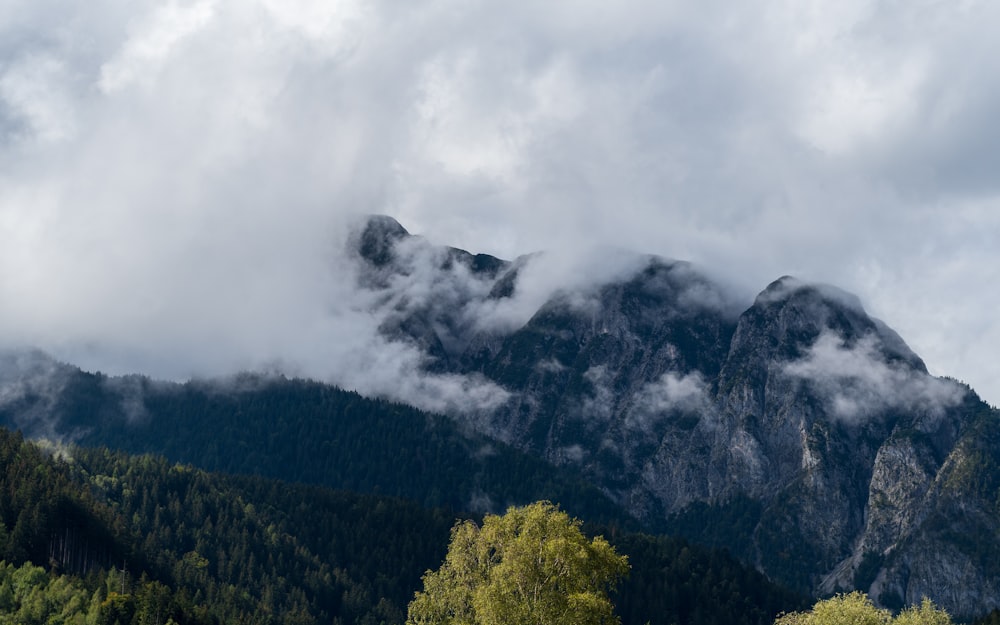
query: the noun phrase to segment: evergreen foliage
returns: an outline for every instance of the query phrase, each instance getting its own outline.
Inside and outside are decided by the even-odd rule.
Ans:
[[[610,536],[611,542],[619,552],[628,556],[632,571],[612,596],[623,623],[661,625],[729,625],[736,623],[771,625],[779,612],[808,607],[804,597],[775,585],[762,574],[746,567],[725,551],[707,549],[673,538],[635,534],[619,536]]]
[[[974,621],[973,620],[973,625],[1000,625],[1000,609],[995,609],[988,614]]]
[[[164,625],[170,618],[179,624],[401,624],[406,618],[406,605],[420,585],[421,575],[444,559],[455,513],[427,509],[400,499],[349,493],[255,477],[214,474],[152,456],[133,457],[105,450],[72,449],[71,456],[50,457],[17,434],[0,429],[0,549],[7,561],[4,576],[33,562],[21,575],[32,580],[31,590],[17,594],[13,585],[0,583],[0,616],[29,624],[27,613],[42,614],[40,622],[149,624]],[[694,613],[706,623],[761,625],[771,622],[778,611],[798,608],[798,601],[726,556],[669,539],[638,536],[609,525],[602,530],[616,549],[632,558],[633,572],[613,596],[625,625],[688,623]],[[80,606],[73,614],[54,613],[58,605]],[[698,613],[686,608],[691,603],[701,606]]]
[[[151,453],[211,471],[256,475],[359,492],[409,498],[427,507],[443,507],[480,513],[494,512],[540,499],[558,500],[565,509],[582,518],[639,529],[639,524],[595,487],[570,470],[560,468],[494,440],[465,431],[450,418],[382,400],[366,398],[319,382],[244,374],[227,380],[168,385],[137,376],[114,378],[75,370],[68,377],[52,413],[59,431],[80,433],[76,440],[81,445],[119,449],[134,454]],[[13,408],[0,406],[0,423],[15,427],[19,420]],[[20,410],[32,409],[29,400]]]

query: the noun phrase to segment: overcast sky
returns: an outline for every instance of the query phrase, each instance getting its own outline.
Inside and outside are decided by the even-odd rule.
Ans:
[[[361,213],[385,213],[436,242],[509,258],[541,248],[575,252],[606,244],[693,261],[733,284],[749,298],[782,274],[829,282],[858,294],[868,310],[895,328],[936,374],[962,378],[993,404],[1000,403],[1000,64],[996,41],[1000,4],[986,1],[641,1],[600,2],[189,0],[0,0],[0,344],[36,345],[91,369],[178,378],[260,366],[286,367],[344,383],[349,359],[376,364],[401,354],[373,353],[357,328],[369,321],[340,307],[350,288],[335,251],[349,219]]]

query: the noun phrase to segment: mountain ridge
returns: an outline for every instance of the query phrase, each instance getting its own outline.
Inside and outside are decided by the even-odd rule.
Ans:
[[[858,298],[838,288],[784,276],[768,284],[751,302],[741,302],[692,264],[651,255],[623,254],[590,258],[582,269],[543,253],[507,260],[440,245],[410,234],[391,217],[378,216],[362,224],[348,242],[358,281],[383,340],[420,353],[418,372],[496,389],[489,405],[451,406],[448,417],[461,436],[478,436],[523,455],[512,461],[543,475],[541,461],[567,475],[596,488],[583,499],[620,508],[649,527],[671,529],[698,542],[725,547],[772,578],[802,592],[827,593],[859,587],[888,608],[918,602],[925,594],[957,616],[984,614],[1000,605],[1000,572],[986,554],[1000,554],[1000,439],[994,434],[999,416],[966,385],[930,375],[925,364],[887,324],[869,316]],[[76,389],[69,406],[92,419],[149,419],[154,390],[139,378],[93,380]],[[47,399],[43,383],[0,378],[6,389],[0,418],[59,430],[43,418],[61,409]],[[450,470],[485,475],[465,458],[478,445],[432,448],[455,462]],[[461,506],[477,498],[486,507],[506,501],[463,481]],[[294,423],[308,442],[323,441],[321,419]],[[431,426],[405,440],[449,440]],[[86,431],[87,419],[60,424],[76,437]],[[398,423],[433,422],[437,417],[413,414]],[[492,488],[503,491],[501,470]]]
[[[519,326],[478,326],[461,344],[489,347],[442,355],[426,351],[436,370],[481,375],[510,393],[506,402],[493,412],[466,416],[475,428],[559,465],[574,468],[640,519],[673,519],[698,502],[714,508],[747,496],[761,507],[742,556],[769,575],[803,590],[828,592],[856,587],[855,577],[875,599],[890,607],[919,601],[923,592],[957,614],[984,612],[1000,604],[1000,583],[985,573],[974,550],[949,548],[950,568],[978,571],[960,576],[966,585],[975,578],[976,598],[958,591],[959,581],[942,579],[934,592],[907,571],[926,566],[948,541],[941,530],[956,515],[942,508],[944,501],[963,500],[966,507],[989,510],[1000,494],[954,491],[954,473],[967,464],[966,445],[976,447],[984,473],[1000,469],[1000,449],[973,441],[975,429],[996,422],[998,416],[971,389],[952,380],[930,376],[925,364],[887,324],[869,316],[857,297],[830,285],[814,284],[786,276],[772,282],[735,316],[730,294],[689,264],[640,254],[629,270],[582,288],[555,289]],[[420,345],[449,342],[450,325],[432,307],[401,307],[393,313],[412,322],[397,325],[387,337]],[[523,262],[519,274],[505,273],[505,298],[518,301],[521,275],[546,263],[544,254]],[[996,545],[999,525],[977,521],[976,531]],[[450,300],[448,311],[477,310],[480,300]],[[446,272],[436,274],[442,283],[459,278]]]

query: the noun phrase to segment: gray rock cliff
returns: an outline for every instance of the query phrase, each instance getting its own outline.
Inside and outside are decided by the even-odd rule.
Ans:
[[[836,288],[781,277],[746,306],[689,264],[656,257],[636,257],[623,275],[572,289],[556,289],[518,324],[484,324],[484,313],[520,304],[521,273],[546,262],[544,254],[509,262],[432,245],[381,218],[364,229],[358,258],[370,289],[383,294],[386,336],[422,346],[432,370],[484,376],[511,392],[510,400],[497,411],[469,420],[482,431],[559,464],[577,469],[640,519],[710,543],[724,545],[777,580],[806,591],[823,592],[862,588],[883,605],[898,607],[928,596],[956,615],[978,615],[1000,606],[1000,545],[1000,445],[994,439],[998,415],[962,384],[933,376],[896,333],[867,314],[857,298]],[[412,295],[423,284],[424,300]]]

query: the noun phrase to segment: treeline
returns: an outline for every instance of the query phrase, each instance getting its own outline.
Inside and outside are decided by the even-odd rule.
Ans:
[[[451,419],[387,401],[371,399],[318,382],[245,374],[231,379],[168,385],[136,376],[117,378],[77,371],[67,377],[53,411],[58,432],[75,433],[78,444],[94,447],[104,446],[136,454],[151,453],[208,470],[239,474],[251,474],[357,492],[409,498],[427,507],[443,507],[480,512],[502,512],[509,506],[544,499],[558,500],[569,513],[588,520],[639,529],[640,525],[604,494],[573,471],[560,468],[491,439],[467,431]],[[0,425],[17,426],[17,415],[10,409],[0,411]]]
[[[402,622],[406,604],[426,567],[442,556],[453,517],[445,512],[425,509],[405,501],[354,494],[251,477],[221,476],[147,456],[132,458],[118,452],[78,450],[76,464],[101,496],[123,517],[130,520],[130,530],[141,539],[141,552],[149,554],[154,572],[202,598],[220,622],[261,623],[361,623]]]
[[[622,584],[613,598],[623,624],[726,625],[740,623],[771,624],[779,613],[805,608],[808,603],[805,597],[771,583],[765,576],[744,566],[725,551],[704,549],[678,539],[640,534],[626,534],[611,541],[620,553],[628,555],[632,573]]]
[[[207,625],[218,622],[210,617],[207,609],[191,594],[151,580],[147,573],[148,561],[141,552],[123,517],[110,505],[93,496],[92,489],[70,462],[49,455],[17,434],[0,427],[0,622],[21,625],[47,624],[102,625],[133,623],[167,623],[169,619],[193,625]],[[129,580],[127,571],[134,572]]]
[[[68,463],[58,458],[53,459],[34,445],[24,441],[20,435],[0,428],[0,559],[12,562],[34,561],[40,563],[54,562],[73,573],[85,575],[96,569],[108,568],[114,563],[131,556],[127,542],[122,540],[125,526],[110,509],[88,495]]]
[[[73,449],[71,459],[54,459],[7,430],[0,430],[0,485],[4,494],[0,543],[6,562],[0,588],[0,617],[16,623],[164,623],[222,624],[402,623],[422,573],[441,564],[457,513],[424,507],[399,499],[355,494],[255,477],[214,474],[152,456],[135,457],[105,450]],[[621,552],[630,555],[632,572],[615,596],[624,625],[705,623],[766,624],[779,612],[800,607],[802,602],[726,556],[670,539],[630,534],[612,525],[601,530]],[[91,555],[74,565],[62,559],[74,551],[63,547],[67,528],[75,528],[77,545]],[[39,520],[35,530],[12,530],[21,518]],[[78,606],[74,614],[48,620],[59,606]]]
[[[973,622],[973,625],[1000,625],[1000,609],[996,609],[987,615]]]
[[[164,585],[144,578],[130,585],[127,593],[119,591],[119,583],[127,578],[121,572],[113,572],[83,579],[65,574],[55,574],[29,562],[19,567],[0,561],[0,625],[177,625],[181,623],[195,625],[214,623],[203,607],[193,607],[180,596]]]

